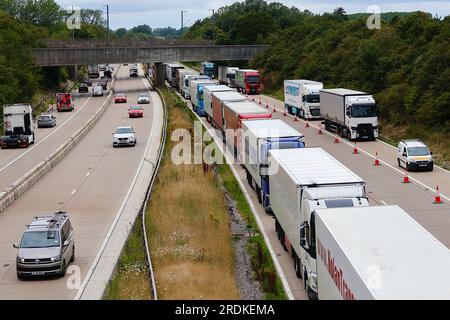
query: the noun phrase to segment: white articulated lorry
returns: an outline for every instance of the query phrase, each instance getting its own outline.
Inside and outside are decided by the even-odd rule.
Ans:
[[[274,150],[269,150],[269,171],[270,205],[275,218],[275,228],[279,239],[285,250],[289,250],[294,260],[294,266],[297,277],[302,278],[310,298],[315,299],[317,295],[317,285],[316,254],[314,250],[307,249],[300,240],[301,233],[306,231],[306,227],[314,223],[311,219],[315,210],[323,208],[350,207],[369,206],[365,190],[365,182],[358,176],[322,149],[318,147],[305,148]]]
[[[191,99],[190,86],[191,88],[191,81],[198,80],[210,80],[212,79],[208,76],[204,75],[199,75],[198,73],[194,73],[192,74],[187,74],[183,75],[184,81],[185,98],[187,99]]]
[[[318,297],[322,300],[356,299],[370,300],[374,299],[387,300],[405,300],[450,299],[450,251],[398,206],[376,206],[373,207],[317,209],[305,233],[309,236],[302,240],[307,248],[317,252],[317,271]]]
[[[33,111],[31,105],[27,104],[16,104],[12,105],[6,105],[3,107],[4,135],[0,137],[0,148],[17,147],[27,147],[35,142],[35,135],[34,130],[35,128],[33,120]]]
[[[361,139],[375,140],[378,136],[378,125],[377,108],[376,103],[372,95],[363,92],[339,88],[337,89],[326,89],[320,91],[321,108],[320,109],[321,115],[324,120],[325,128],[330,131],[333,131],[350,140]]]
[[[246,171],[248,183],[256,192],[259,203],[261,203],[267,212],[270,212],[270,203],[269,194],[270,196],[268,169],[268,156],[269,150],[277,149],[300,148],[305,147],[304,139],[304,135],[296,130],[280,119],[267,119],[263,120],[251,120],[242,122],[242,139],[240,146],[239,154]]]
[[[203,105],[206,119],[210,124],[213,116],[212,103],[212,94],[215,92],[236,92],[235,90],[225,85],[218,85],[214,86],[205,86],[203,89]]]
[[[236,86],[235,83],[235,78],[236,70],[240,70],[238,69],[240,68],[236,67],[219,66],[218,69],[218,79],[220,84],[228,85],[228,86],[233,88]]]
[[[321,119],[320,106],[320,90],[323,89],[323,83],[310,80],[301,79],[299,80],[285,80],[284,83],[285,108],[288,113],[307,119]]]

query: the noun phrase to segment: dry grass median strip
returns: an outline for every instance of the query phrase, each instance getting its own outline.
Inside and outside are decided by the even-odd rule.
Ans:
[[[170,158],[171,149],[177,142],[172,142],[168,139],[167,146],[158,178],[147,213],[148,232],[159,296],[160,299],[240,299],[234,276],[234,258],[228,217],[222,192],[216,183],[213,171],[204,172],[202,165],[185,164],[181,165],[175,165]],[[170,110],[168,138],[174,129],[181,128],[193,130],[193,124],[188,113],[181,108],[173,107],[177,102],[172,95],[166,93],[165,98]]]

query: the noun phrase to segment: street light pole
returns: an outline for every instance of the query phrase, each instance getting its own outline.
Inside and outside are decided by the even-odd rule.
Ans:
[[[187,12],[186,10],[181,10],[181,24],[180,37],[180,39],[183,33],[184,23],[184,13],[188,13]]]
[[[109,5],[106,5],[107,15],[107,42],[109,45]]]
[[[215,26],[214,19],[215,9],[209,9],[210,12],[212,12],[211,18],[212,24],[212,37],[213,43],[214,45],[215,35]]]

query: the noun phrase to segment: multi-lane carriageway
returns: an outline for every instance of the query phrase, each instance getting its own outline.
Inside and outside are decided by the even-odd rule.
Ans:
[[[271,110],[273,118],[281,119],[305,135],[306,146],[319,146],[323,148],[334,157],[356,173],[367,182],[366,190],[371,205],[399,205],[446,246],[450,248],[450,172],[436,166],[433,172],[425,172],[409,173],[411,183],[407,184],[402,183],[404,172],[397,167],[396,148],[381,141],[357,143],[358,154],[353,154],[354,144],[344,139],[339,138],[339,143],[335,143],[335,135],[325,131],[322,126],[322,134],[318,134],[320,121],[310,122],[308,129],[305,122],[288,115],[284,115],[284,102],[262,95],[247,97],[257,103],[261,102],[261,106]],[[256,194],[246,182],[246,175],[241,165],[237,164],[232,167],[240,179],[240,185],[254,210],[268,241],[269,247],[275,257],[283,281],[291,299],[308,299],[301,280],[296,278],[293,266],[293,260],[288,253],[284,251],[276,235],[273,217],[266,214],[263,208],[258,202]],[[222,145],[220,134],[209,125],[204,118],[199,118],[215,139],[216,143]],[[438,184],[444,204],[434,204],[435,188]],[[376,152],[381,162],[381,166],[374,166]],[[381,238],[384,230],[379,230]],[[400,236],[402,230],[398,230]],[[416,259],[422,259],[419,255]]]
[[[162,120],[162,106],[155,92],[149,92],[152,102],[144,106],[144,119],[129,119],[127,109],[130,104],[136,103],[137,95],[148,91],[149,86],[141,69],[139,78],[129,78],[128,68],[115,66],[116,76],[113,91],[126,93],[128,97],[128,104],[114,104],[114,100],[107,100],[107,96],[102,97],[76,97],[76,109],[72,112],[57,114],[57,126],[53,129],[38,129],[36,143],[27,149],[8,149],[0,151],[0,190],[3,189],[54,151],[82,126],[104,103],[109,103],[102,117],[86,136],[74,148],[63,160],[6,210],[0,214],[0,299],[71,299],[80,295],[76,288],[67,286],[68,277],[33,281],[19,281],[16,277],[15,267],[16,249],[12,249],[12,244],[19,242],[25,227],[35,215],[48,215],[59,209],[67,210],[74,226],[76,241],[76,259],[74,265],[79,266],[83,284],[87,273],[91,274],[93,263],[97,263],[98,254],[103,247],[107,238],[111,236],[110,230],[123,208],[129,206],[139,208],[141,203],[124,203],[125,199],[133,194],[137,173],[144,156],[152,152],[159,143]],[[132,125],[136,131],[138,145],[133,148],[112,148],[112,132],[120,125]],[[118,255],[121,248],[117,248]]]

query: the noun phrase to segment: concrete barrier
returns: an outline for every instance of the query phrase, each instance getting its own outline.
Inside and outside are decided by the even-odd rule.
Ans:
[[[115,74],[111,83],[111,87],[107,98],[99,110],[97,110],[87,123],[83,126],[71,137],[54,152],[12,184],[4,193],[0,194],[0,213],[7,209],[11,204],[21,196],[38,181],[62,160],[82,139],[96,124],[108,107],[113,95],[113,85],[115,81]]]

